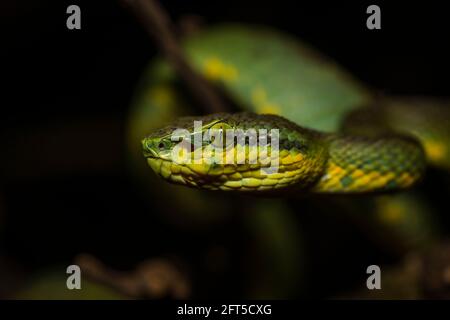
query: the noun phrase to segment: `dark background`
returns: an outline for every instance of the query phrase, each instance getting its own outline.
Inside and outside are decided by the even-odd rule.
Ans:
[[[149,256],[164,254],[201,243],[204,238],[173,233],[171,228],[152,216],[144,213],[144,208],[136,194],[133,182],[129,179],[124,156],[124,135],[126,115],[135,86],[142,71],[156,51],[154,44],[131,14],[116,1],[3,1],[0,5],[1,35],[1,76],[3,80],[1,100],[0,219],[1,247],[10,269],[25,274],[57,264],[68,264],[78,252],[90,252],[118,268],[126,269]],[[449,31],[448,14],[441,1],[412,2],[274,1],[164,1],[164,6],[175,22],[190,14],[202,17],[205,25],[226,21],[234,21],[269,25],[300,37],[334,59],[363,81],[385,93],[448,96],[449,55],[448,37]],[[367,30],[365,9],[370,4],[379,4],[382,12],[382,30]],[[66,29],[66,7],[74,3],[81,7],[82,30]],[[146,232],[148,224],[158,227],[151,235]],[[160,245],[149,247],[144,244],[157,240]],[[317,290],[314,295],[325,296],[330,293]],[[10,279],[6,272],[0,279]]]

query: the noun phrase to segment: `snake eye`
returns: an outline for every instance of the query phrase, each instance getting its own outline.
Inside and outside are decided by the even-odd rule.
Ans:
[[[166,145],[162,140],[160,143],[159,141],[158,148],[161,150],[165,149]]]

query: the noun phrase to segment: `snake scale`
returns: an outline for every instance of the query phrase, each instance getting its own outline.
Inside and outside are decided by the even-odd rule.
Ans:
[[[317,131],[303,128],[284,118],[276,115],[260,115],[252,113],[238,113],[234,114],[216,114],[200,117],[191,117],[183,118],[145,138],[143,142],[143,148],[149,164],[156,173],[170,182],[212,190],[261,192],[294,187],[313,192],[326,192],[351,193],[392,190],[409,187],[420,179],[425,169],[425,158],[421,145],[413,139],[401,136],[370,137],[333,134],[327,134]],[[238,164],[207,163],[206,159],[200,159],[202,163],[178,163],[172,159],[172,150],[176,143],[171,140],[173,130],[180,128],[192,131],[194,120],[205,124],[201,130],[207,130],[213,124],[224,123],[228,128],[245,130],[252,129],[279,129],[279,167],[276,173],[261,173],[262,160],[250,165],[250,156],[259,152],[252,152],[251,148],[259,148],[259,146],[252,146],[247,139],[245,148],[238,148],[236,143],[224,147],[237,158],[240,151],[246,163]]]
[[[220,84],[228,91],[235,94],[236,99],[250,107],[250,112],[213,114],[204,116],[181,118],[162,128],[154,131],[142,140],[143,151],[148,163],[157,174],[169,182],[203,189],[257,193],[293,190],[315,193],[364,193],[394,191],[409,188],[417,183],[423,176],[428,163],[448,170],[450,161],[448,146],[450,116],[447,107],[437,102],[425,109],[414,105],[413,101],[405,101],[383,98],[378,101],[348,80],[348,84],[336,81],[335,72],[339,78],[346,78],[336,68],[334,64],[320,63],[304,47],[304,68],[300,63],[287,69],[282,58],[297,53],[298,48],[275,42],[288,40],[264,32],[252,33],[246,29],[225,28],[215,32],[211,38],[203,37],[201,45],[191,39],[191,47],[197,47],[192,59],[194,64],[201,64],[200,71],[210,80]],[[220,124],[230,129],[279,129],[279,167],[277,173],[261,174],[261,164],[249,164],[253,146],[223,145],[224,149],[235,157],[243,157],[247,160],[241,164],[202,163],[180,164],[170,157],[175,144],[170,137],[174,129],[188,129],[192,135],[194,121],[202,121],[202,132]],[[283,74],[283,81],[268,78],[264,71],[278,66],[291,72]],[[255,55],[256,50],[261,49],[246,42],[266,46],[265,56]],[[318,78],[325,91],[318,94],[311,89],[318,86]],[[243,50],[237,53],[229,48],[230,41]],[[295,87],[300,78],[303,90],[299,94]],[[215,52],[199,54],[201,48]],[[269,87],[273,89],[272,99],[267,93]],[[290,79],[290,73],[293,77],[300,72],[302,77]],[[192,55],[192,50],[188,43],[186,51]],[[279,94],[283,92],[290,92],[288,98]],[[326,94],[332,102],[325,101]],[[337,123],[341,130],[334,130]],[[252,73],[258,77],[251,79]]]
[[[256,280],[245,293],[247,297],[281,298],[300,287],[305,268],[304,240],[308,238],[303,226],[326,238],[330,245],[342,243],[341,235],[347,224],[356,221],[366,235],[384,249],[396,253],[429,246],[436,240],[440,230],[432,203],[419,191],[372,195],[374,185],[365,185],[366,191],[348,189],[358,185],[338,175],[332,175],[336,188],[347,184],[347,192],[358,192],[361,196],[349,198],[345,196],[306,197],[300,206],[297,201],[287,201],[284,197],[290,189],[296,190],[296,186],[273,188],[275,198],[242,199],[241,194],[248,194],[239,178],[229,184],[235,184],[234,192],[199,192],[198,185],[188,189],[177,172],[183,170],[193,182],[206,180],[205,170],[210,169],[209,174],[220,172],[220,166],[213,169],[200,166],[178,168],[167,161],[151,158],[151,147],[157,155],[160,151],[159,141],[175,127],[191,127],[194,119],[201,120],[206,127],[219,119],[218,115],[198,116],[186,120],[185,116],[203,114],[180,83],[180,79],[165,58],[157,55],[144,70],[130,108],[127,132],[127,142],[130,157],[129,168],[142,190],[142,198],[148,205],[151,214],[156,203],[161,204],[156,212],[180,229],[197,233],[200,227],[211,231],[211,226],[221,226],[238,212],[240,226],[252,240],[251,252],[244,254],[251,257],[255,252],[261,252],[261,256],[253,261],[257,267],[250,270],[249,277]],[[352,166],[343,149],[333,148],[344,144],[349,152],[359,146],[355,142],[365,143],[376,140],[406,143],[417,152],[425,152],[427,166],[450,170],[450,118],[448,101],[429,97],[390,97],[375,95],[373,90],[335,62],[300,39],[264,26],[226,23],[207,27],[182,39],[183,47],[191,65],[209,81],[223,90],[234,104],[235,111],[248,111],[256,119],[262,114],[279,115],[285,121],[307,129],[299,129],[306,139],[311,134],[315,142],[307,147],[319,147],[325,150],[323,157],[315,159],[317,165],[322,161],[329,165],[333,163],[334,156],[343,155],[345,170],[336,173],[352,175]],[[317,177],[298,187],[304,191],[291,194],[295,199],[303,193],[313,195],[329,167],[324,164]],[[319,253],[339,252],[336,245]],[[238,172],[233,177],[250,175],[250,170]],[[372,153],[364,153],[375,156],[380,146],[375,144]],[[300,143],[300,151],[311,155],[311,149],[304,149]],[[171,179],[177,179],[180,185],[165,182]],[[386,185],[390,190],[399,189],[391,183]],[[358,183],[364,182],[371,175],[364,175]],[[234,235],[236,229],[234,223],[229,233]],[[411,183],[416,184],[421,177],[414,177]],[[318,220],[315,226],[308,217]],[[152,165],[158,174],[149,168],[148,164]],[[142,156],[143,147],[147,162]],[[223,168],[224,173],[233,168]],[[261,294],[261,284],[266,290]],[[249,179],[245,183],[257,182]]]

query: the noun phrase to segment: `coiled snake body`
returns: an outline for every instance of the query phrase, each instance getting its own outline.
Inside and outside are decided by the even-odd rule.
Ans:
[[[450,115],[447,106],[438,101],[428,100],[422,103],[416,98],[409,100],[383,98],[376,100],[372,94],[335,65],[297,41],[277,33],[238,26],[225,26],[191,39],[186,43],[186,49],[194,66],[208,79],[220,85],[240,104],[251,112],[232,114],[216,114],[196,117],[182,118],[163,128],[152,133],[142,141],[144,154],[153,170],[164,179],[173,183],[204,189],[259,193],[296,188],[306,192],[335,193],[357,193],[380,192],[409,188],[419,181],[423,174],[427,163],[446,169],[450,169]],[[224,128],[239,129],[279,129],[279,167],[277,172],[263,175],[259,164],[250,163],[253,146],[241,148],[226,146],[228,151],[247,159],[241,164],[202,163],[182,164],[172,161],[171,150],[177,145],[170,138],[174,129],[187,129],[193,134],[194,120],[203,122],[202,132],[219,125]],[[162,106],[153,112],[162,116],[173,108],[161,85],[159,91],[155,89],[153,96]],[[155,73],[165,81],[172,81],[171,75],[162,68],[155,68]],[[360,108],[363,104],[371,107]]]

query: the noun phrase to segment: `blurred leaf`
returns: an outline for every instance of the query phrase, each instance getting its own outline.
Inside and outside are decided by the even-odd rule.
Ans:
[[[83,300],[100,299],[111,300],[124,299],[126,298],[108,288],[98,284],[89,281],[82,278],[80,290],[75,289],[69,290],[66,285],[67,275],[59,270],[66,270],[62,267],[56,271],[44,272],[33,277],[32,280],[13,297],[15,299],[21,299],[34,300],[38,299],[51,300],[59,299],[66,300]]]

